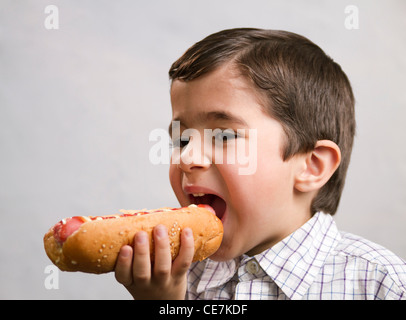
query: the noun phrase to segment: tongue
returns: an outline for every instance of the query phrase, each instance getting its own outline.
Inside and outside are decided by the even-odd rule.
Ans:
[[[198,204],[197,206],[201,208],[203,208],[210,211],[211,212],[215,215],[216,215],[216,213],[214,209],[209,205],[205,204]]]
[[[216,216],[220,219],[222,218],[226,209],[226,204],[224,200],[217,196],[211,194],[207,194],[201,197],[197,197],[193,199],[195,204],[200,205],[208,205],[212,207],[211,210],[212,208],[211,212],[214,209]]]

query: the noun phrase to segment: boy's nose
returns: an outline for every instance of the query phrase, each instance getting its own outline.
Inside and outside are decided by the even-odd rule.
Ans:
[[[211,158],[205,150],[205,146],[203,142],[197,137],[191,137],[189,143],[182,149],[180,157],[180,162],[178,166],[185,172],[192,172],[193,170],[200,169],[207,170],[211,165]]]

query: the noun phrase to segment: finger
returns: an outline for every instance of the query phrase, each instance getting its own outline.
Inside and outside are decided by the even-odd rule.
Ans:
[[[170,274],[172,262],[171,253],[169,244],[168,229],[163,225],[159,225],[154,228],[155,257],[154,268],[154,275],[157,280],[160,281],[169,276]]]
[[[131,246],[126,245],[121,248],[117,261],[115,268],[115,277],[117,281],[125,286],[129,286],[131,285],[133,281],[132,274],[132,260],[133,250]]]
[[[186,228],[182,230],[181,237],[181,243],[179,253],[173,264],[172,269],[172,273],[173,277],[179,277],[184,276],[187,272],[192,262],[194,255],[194,244],[193,233],[190,228]]]
[[[151,263],[150,256],[149,241],[148,234],[144,231],[140,231],[135,235],[134,240],[134,245],[133,268],[132,273],[133,281],[139,284],[146,283],[150,281],[151,275]]]

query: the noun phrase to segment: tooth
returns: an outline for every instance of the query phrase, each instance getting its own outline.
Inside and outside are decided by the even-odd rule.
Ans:
[[[192,195],[195,197],[200,197],[205,195],[205,193],[193,193]]]

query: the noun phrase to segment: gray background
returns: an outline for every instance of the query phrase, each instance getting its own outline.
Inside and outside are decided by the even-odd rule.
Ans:
[[[406,259],[406,125],[406,43],[404,33],[406,29],[406,1],[257,1],[181,0],[159,1],[19,0],[0,0],[0,259],[0,299],[27,299],[109,299],[130,298],[128,293],[115,280],[113,274],[99,276],[75,273],[59,273],[59,290],[47,290],[44,285],[46,275],[43,270],[49,263],[42,246],[42,236],[51,225],[66,216],[113,213],[122,208],[152,208],[177,205],[168,180],[168,165],[152,165],[147,154],[153,143],[148,140],[149,133],[156,128],[167,128],[171,115],[167,72],[170,64],[191,45],[210,33],[226,28],[247,26],[289,30],[306,36],[318,44],[342,66],[352,82],[357,101],[356,110],[358,130],[346,187],[336,219],[340,229],[361,235],[385,246]],[[45,7],[50,4],[58,5],[60,29],[55,30],[44,29]],[[359,8],[359,30],[346,30],[344,9],[350,3]]]

